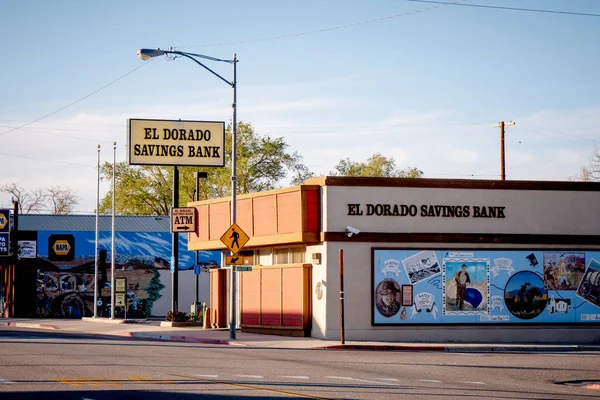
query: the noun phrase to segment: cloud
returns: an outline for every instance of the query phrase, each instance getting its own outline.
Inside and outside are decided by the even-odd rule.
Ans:
[[[378,110],[378,117],[361,111],[365,100],[315,95],[309,90],[302,92],[301,85],[295,84],[293,95],[286,94],[283,86],[261,95],[259,100],[253,102],[247,99],[239,120],[252,123],[258,133],[285,138],[292,151],[298,151],[309,168],[319,175],[328,174],[342,158],[363,161],[375,153],[394,158],[398,167],[415,166],[424,171],[426,177],[499,179],[500,157],[499,130],[493,126],[497,122],[461,121],[454,110]],[[29,191],[39,187],[58,186],[74,189],[81,200],[76,210],[92,213],[95,208],[97,177],[97,143],[101,144],[101,163],[113,161],[112,141],[117,141],[117,161],[126,160],[126,119],[131,118],[230,120],[231,109],[228,105],[229,97],[225,90],[216,94],[216,98],[191,104],[157,104],[149,107],[133,106],[112,112],[88,110],[30,125],[25,128],[1,136],[3,159],[10,164],[10,174],[5,174],[0,184],[16,182]],[[507,179],[548,180],[565,180],[579,172],[582,165],[586,164],[594,147],[593,140],[600,140],[600,106],[571,110],[542,110],[516,118],[516,125],[506,128],[505,150]],[[1,194],[0,205],[11,208],[10,196]],[[108,183],[101,184],[101,198],[108,191]],[[24,122],[8,121],[2,125],[16,126]]]

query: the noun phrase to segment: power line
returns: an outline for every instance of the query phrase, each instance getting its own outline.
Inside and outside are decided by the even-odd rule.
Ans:
[[[146,65],[148,63],[142,63],[137,67],[116,79],[83,97],[68,104],[52,112],[45,115],[34,120],[0,133],[0,137],[1,136],[14,131],[20,129],[49,117],[58,113],[90,97],[95,94],[119,81]]]
[[[467,0],[457,0],[450,3],[441,2],[440,5],[388,16],[341,25],[308,31],[299,32],[281,35],[228,42],[196,45],[180,46],[176,46],[173,48],[181,49],[203,47],[210,47],[225,46],[237,44],[243,44],[266,41],[271,41],[318,34],[328,32],[345,29],[353,28],[365,25],[383,22],[414,14],[430,11],[451,5],[456,5]]]
[[[565,15],[583,16],[596,17],[600,17],[600,14],[590,13],[585,13],[565,11],[557,10],[535,9],[525,8],[511,7],[499,6],[487,5],[469,4],[453,2],[453,3],[439,1],[427,0],[405,0],[411,2],[427,3],[436,4],[451,5],[472,7],[481,8],[498,9],[514,11],[536,12],[539,13],[560,14]]]
[[[435,6],[394,15],[342,25],[315,30],[262,38],[211,44],[204,45],[182,46],[173,47],[179,49],[199,47],[212,47],[255,42],[277,40],[321,33],[337,30],[351,28],[369,24],[377,23],[399,18],[405,16],[433,10],[451,5],[455,5],[467,0],[457,0],[451,3],[445,3]],[[148,63],[143,63],[127,73],[105,85],[83,97],[70,103],[65,106],[34,120],[0,133],[1,136],[35,123],[58,113],[86,99],[117,82],[131,74]],[[153,59],[148,60],[153,62]]]
[[[589,147],[589,145],[581,142],[589,140],[593,142],[595,141],[592,139],[584,138],[576,139],[572,139],[561,137],[551,133],[546,133],[539,130],[531,129],[526,128],[521,125],[518,129],[522,130],[536,134],[546,136],[559,141],[563,141],[572,143],[575,145],[583,147]]]
[[[74,136],[66,135],[44,131],[36,129],[26,128],[28,129],[24,129],[24,130],[45,135],[47,135],[64,138],[80,140],[94,142],[109,143],[113,144],[113,140],[107,141],[109,140],[99,140],[95,138],[87,138]],[[0,125],[0,127],[13,128],[12,126],[2,125]],[[79,131],[76,129],[72,129],[70,130]]]
[[[96,169],[96,165],[91,165],[79,163],[75,163],[66,161],[58,160],[54,160],[32,157],[28,156],[16,155],[8,153],[2,152],[0,152],[0,156],[1,155],[18,158],[34,160],[39,161],[50,162],[59,163],[77,166],[82,166],[84,167]]]
[[[122,128],[124,124],[105,124],[94,122],[78,122],[63,121],[59,122],[38,122],[39,125],[59,125],[61,130],[75,130],[99,132],[106,130],[104,129],[92,129],[70,128],[63,128],[64,125],[88,126],[105,127],[117,127]],[[15,124],[24,123],[28,121],[3,120],[0,120],[0,122]],[[15,126],[4,125],[0,125],[0,126],[9,128],[13,128]]]
[[[587,140],[594,142],[598,140],[599,139],[597,139],[571,134],[550,130],[546,128],[537,126],[529,125],[524,125],[526,126],[530,126],[528,127],[533,128],[541,130],[543,129],[556,134],[574,138],[582,140],[589,141]]]

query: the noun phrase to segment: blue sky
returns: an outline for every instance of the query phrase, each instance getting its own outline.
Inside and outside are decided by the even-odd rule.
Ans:
[[[117,141],[117,161],[126,160],[126,118],[186,119],[230,121],[231,88],[187,59],[141,61],[135,54],[138,48],[169,48],[227,59],[238,55],[238,120],[252,123],[259,134],[285,138],[291,149],[303,154],[305,164],[317,174],[327,175],[343,157],[362,162],[377,151],[396,160],[398,167],[417,166],[428,177],[498,179],[500,174],[498,121],[516,121],[506,132],[506,179],[565,180],[579,172],[600,139],[600,17],[465,6],[482,5],[600,14],[599,0],[466,0],[450,6],[401,0],[217,1],[65,1],[3,0],[0,4],[3,57],[0,78],[0,152],[4,167],[0,184],[16,182],[28,190],[55,185],[75,190],[81,199],[76,211],[92,213],[95,207],[97,143],[102,145],[101,161],[112,161],[112,142]],[[210,63],[211,68],[230,79],[230,65]],[[0,195],[0,206],[10,206],[10,197]]]

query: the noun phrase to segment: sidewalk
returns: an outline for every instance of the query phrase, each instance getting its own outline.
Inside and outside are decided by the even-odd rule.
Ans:
[[[64,333],[74,333],[148,340],[155,340],[262,348],[339,350],[420,351],[471,352],[562,352],[585,351],[600,351],[600,345],[564,344],[555,345],[541,344],[506,344],[418,343],[346,341],[343,346],[338,340],[326,340],[314,338],[293,337],[258,334],[236,331],[236,340],[230,339],[229,329],[203,329],[199,327],[160,327],[160,321],[138,320],[112,320],[104,318],[66,319],[0,319],[0,325],[15,328],[41,329]]]

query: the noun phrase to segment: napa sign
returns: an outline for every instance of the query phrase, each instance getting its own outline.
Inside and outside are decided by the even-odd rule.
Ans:
[[[193,121],[171,120],[137,119],[129,119],[127,123],[128,127],[127,144],[129,165],[157,165],[190,166],[223,167],[225,163],[225,123],[221,121]]]

